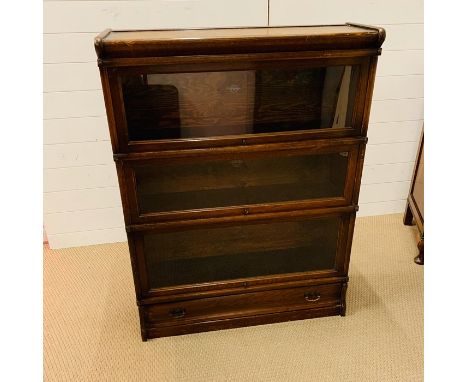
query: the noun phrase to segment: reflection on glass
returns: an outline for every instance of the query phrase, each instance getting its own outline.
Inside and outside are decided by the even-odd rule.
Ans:
[[[179,232],[149,233],[144,235],[144,248],[148,269],[151,288],[226,280],[289,273],[334,269],[340,219],[336,216],[298,221],[244,224],[237,226],[194,229]]]
[[[157,164],[139,165],[135,167],[136,190],[140,213],[172,211],[254,204],[269,203],[343,196],[348,161],[347,152],[340,153],[279,156],[263,158],[238,155],[235,160],[220,159],[180,164]]]
[[[156,74],[129,76],[121,77],[127,123],[130,140],[150,140],[216,136],[346,127],[351,125],[354,95],[357,81],[357,67],[347,66],[335,66],[303,69],[270,69],[239,71]]]

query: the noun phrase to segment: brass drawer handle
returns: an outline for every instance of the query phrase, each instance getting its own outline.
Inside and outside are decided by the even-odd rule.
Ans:
[[[186,310],[183,308],[176,308],[169,311],[169,315],[173,318],[181,318],[185,316],[186,314]]]
[[[309,292],[305,292],[304,295],[305,300],[309,302],[314,302],[318,301],[321,297],[319,293],[315,292],[313,293]]]

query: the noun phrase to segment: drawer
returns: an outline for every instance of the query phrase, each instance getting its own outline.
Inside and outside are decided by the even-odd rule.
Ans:
[[[341,298],[342,284],[327,284],[287,289],[280,289],[234,295],[215,297],[194,300],[144,306],[144,319],[148,326],[159,325],[179,325],[212,320],[217,320],[294,311],[341,305]]]
[[[360,139],[347,139],[336,141],[313,141],[294,144],[257,145],[240,148],[180,151],[170,156],[165,153],[155,153],[146,155],[143,160],[142,155],[123,161],[123,168],[127,185],[130,219],[132,223],[228,216],[329,206],[342,206],[351,204]]]

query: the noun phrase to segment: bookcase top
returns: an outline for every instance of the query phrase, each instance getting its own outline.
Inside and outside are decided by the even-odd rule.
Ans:
[[[198,29],[154,30],[138,30],[116,31],[108,29],[104,31],[95,38],[95,46],[97,54],[100,59],[148,57],[179,55],[229,54],[270,52],[363,49],[379,49],[385,39],[385,29],[378,27],[348,23],[341,25],[332,25],[280,27],[230,28]]]

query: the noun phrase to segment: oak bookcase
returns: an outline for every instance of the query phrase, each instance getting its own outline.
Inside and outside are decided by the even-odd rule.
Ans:
[[[382,28],[353,24],[325,26],[262,28],[124,31],[105,30],[95,41],[113,151],[117,169],[143,339],[333,315],[345,315],[348,269],[366,142],[366,136],[377,60],[386,34]]]

